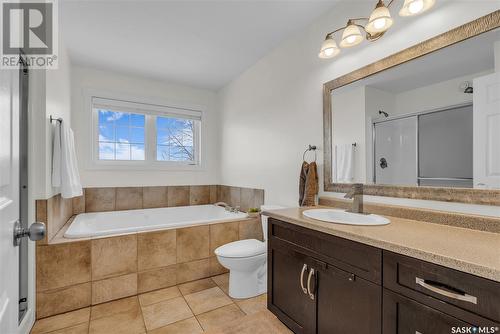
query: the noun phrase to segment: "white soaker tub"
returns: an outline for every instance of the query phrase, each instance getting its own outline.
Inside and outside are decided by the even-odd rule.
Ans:
[[[67,238],[82,238],[113,235],[127,233],[152,230],[181,228],[187,226],[201,225],[216,222],[220,222],[243,219],[248,216],[244,213],[234,213],[226,211],[223,207],[212,205],[200,205],[196,206],[188,206],[132,210],[89,213],[78,214],[70,225],[64,235]]]

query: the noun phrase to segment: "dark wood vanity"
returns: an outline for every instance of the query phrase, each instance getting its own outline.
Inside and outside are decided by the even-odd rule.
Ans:
[[[475,333],[500,333],[500,283],[420,260],[292,224],[270,217],[268,229],[268,308],[295,333],[342,334],[353,333],[416,334],[467,333],[461,328],[452,331],[453,327],[482,327]]]

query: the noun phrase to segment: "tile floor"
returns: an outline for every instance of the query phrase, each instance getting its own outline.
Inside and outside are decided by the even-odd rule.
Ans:
[[[106,303],[39,320],[35,324],[31,332],[33,334],[49,333],[54,334],[111,334],[115,333],[126,334],[188,334],[203,333],[240,333],[247,331],[241,328],[247,328],[249,333],[255,334],[282,333],[292,333],[266,309],[266,294],[245,300],[231,299],[228,295],[228,274],[208,278],[191,282]]]

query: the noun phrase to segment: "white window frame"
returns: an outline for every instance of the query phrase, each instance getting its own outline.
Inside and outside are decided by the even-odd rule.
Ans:
[[[155,98],[133,97],[128,95],[86,89],[85,94],[85,109],[88,113],[89,133],[91,132],[86,169],[119,170],[161,170],[184,171],[204,171],[204,164],[203,153],[206,148],[206,136],[205,108],[201,106],[176,104]],[[94,107],[96,99],[99,103],[106,100],[118,110],[122,106],[127,108],[121,111],[145,115],[145,160],[99,160],[99,134],[98,113]],[[197,119],[194,137],[194,153],[195,159],[194,163],[190,161],[156,161],[157,136],[155,116],[166,117],[174,117],[176,116]]]

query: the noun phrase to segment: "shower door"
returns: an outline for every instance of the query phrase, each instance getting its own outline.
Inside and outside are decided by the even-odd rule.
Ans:
[[[374,143],[374,183],[381,184],[418,185],[417,172],[417,156],[418,120],[417,116],[403,118],[379,122],[374,124],[374,134],[375,138]]]

